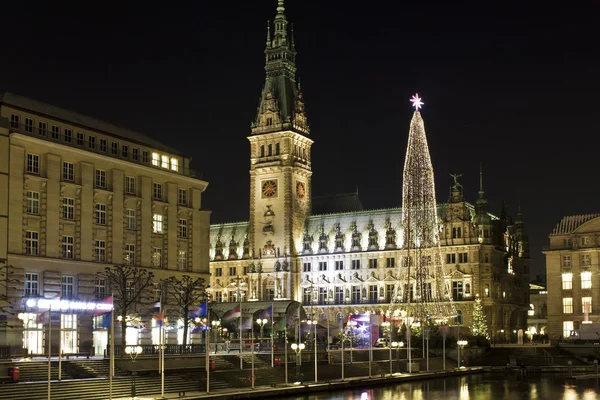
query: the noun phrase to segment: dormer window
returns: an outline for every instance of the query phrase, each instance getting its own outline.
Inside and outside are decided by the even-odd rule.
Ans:
[[[159,166],[159,154],[157,153],[152,153],[152,165],[155,166]]]
[[[178,159],[176,158],[171,158],[171,170],[174,171],[178,171]]]
[[[266,120],[266,125],[269,126],[273,125],[273,118],[271,117],[267,117]]]
[[[169,167],[169,157],[165,155],[162,155],[161,158],[161,164],[162,168],[168,169]]]

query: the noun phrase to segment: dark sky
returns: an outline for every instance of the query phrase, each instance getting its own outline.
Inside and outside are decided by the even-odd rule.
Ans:
[[[600,89],[597,17],[600,7],[592,1],[564,2],[556,9],[548,2],[470,2],[430,1],[286,0],[286,15],[295,26],[299,71],[313,137],[313,181],[315,194],[358,191],[368,209],[401,205],[401,178],[411,112],[410,96],[417,91],[426,103],[422,111],[436,175],[438,202],[447,201],[451,173],[460,173],[467,200],[476,201],[480,161],[484,166],[484,185],[492,213],[497,213],[504,198],[514,216],[520,201],[530,238],[534,272],[546,263],[542,250],[554,225],[565,215],[599,212],[597,173],[600,126],[598,109]],[[249,147],[247,138],[264,80],[264,48],[267,20],[275,17],[276,0],[256,1],[134,2],[83,2],[63,8],[52,2],[17,2],[3,10],[3,60],[0,64],[0,89],[64,107],[146,133],[192,155],[193,165],[210,182],[203,205],[213,211],[213,222],[248,220]]]

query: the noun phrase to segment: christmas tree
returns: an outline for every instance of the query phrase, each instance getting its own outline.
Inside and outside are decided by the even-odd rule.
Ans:
[[[477,336],[484,337],[489,340],[488,330],[486,317],[484,313],[482,304],[481,300],[478,296],[475,300],[472,322],[471,331],[473,336]]]

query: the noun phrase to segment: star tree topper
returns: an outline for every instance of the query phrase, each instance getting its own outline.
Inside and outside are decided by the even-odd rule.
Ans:
[[[414,104],[413,105],[417,111],[425,104],[421,101],[421,97],[420,99],[417,92],[415,95],[413,95],[410,101]]]

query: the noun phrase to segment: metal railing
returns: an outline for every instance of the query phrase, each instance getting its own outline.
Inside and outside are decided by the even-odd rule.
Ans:
[[[173,344],[164,345],[165,349],[165,355],[180,355],[197,354],[201,354],[205,353],[205,345],[203,344],[175,345]],[[140,345],[142,351],[141,356],[158,356],[160,352],[160,345]],[[122,345],[115,345],[115,356],[117,357],[125,354],[122,350]],[[109,352],[106,353],[109,355]]]

